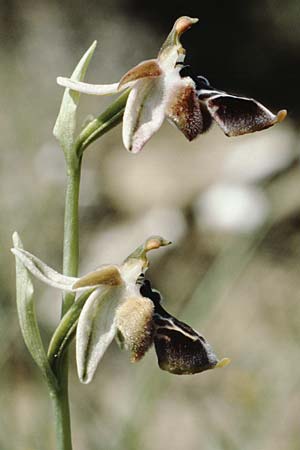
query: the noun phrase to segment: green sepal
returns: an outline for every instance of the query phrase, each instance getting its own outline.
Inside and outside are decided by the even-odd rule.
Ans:
[[[80,97],[80,93],[66,88],[63,97],[60,109],[53,131],[54,136],[57,138],[65,154],[66,158],[71,157],[74,147],[74,136],[76,128],[76,113]],[[71,77],[72,80],[79,81],[83,81],[89,64],[97,44],[95,40],[93,43],[83,56],[76,67]]]
[[[36,317],[34,298],[34,289],[27,270],[21,261],[16,256],[16,291],[17,309],[21,331],[26,345],[32,357],[44,376],[51,391],[57,390],[57,381],[48,361],[47,356],[42,341]],[[19,235],[15,232],[13,235],[13,243],[15,248],[23,248],[23,246]]]

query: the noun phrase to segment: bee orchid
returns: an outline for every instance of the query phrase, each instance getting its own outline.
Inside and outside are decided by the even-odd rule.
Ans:
[[[116,94],[129,88],[130,90],[123,117],[123,142],[126,149],[131,152],[138,153],[152,136],[161,126],[165,118],[175,125],[190,142],[209,128],[214,119],[228,136],[235,136],[265,129],[284,119],[287,111],[283,110],[276,115],[255,100],[229,95],[224,92],[212,89],[209,84],[202,83],[190,76],[184,76],[182,71],[185,51],[180,42],[181,35],[199,20],[185,16],[176,21],[169,35],[159,52],[157,58],[144,61],[130,70],[116,83],[105,85],[96,85],[74,81],[68,78],[58,77],[56,82],[62,86],[85,94],[100,95]]]
[[[77,325],[76,340],[76,354],[78,374],[81,382],[89,383],[92,379],[99,363],[110,343],[116,338],[119,344],[131,353],[131,361],[135,362],[141,359],[154,342],[160,367],[172,373],[184,374],[189,373],[195,373],[212,368],[225,365],[226,359],[219,362],[204,338],[194,331],[187,325],[180,322],[165,311],[160,304],[160,295],[152,289],[148,281],[144,281],[144,274],[149,265],[147,254],[150,250],[157,249],[171,243],[158,236],[149,238],[130,255],[125,260],[121,265],[105,265],[79,278],[61,275],[32,254],[20,248],[13,248],[12,252],[33,275],[50,286],[66,291],[78,293],[86,291],[91,291],[81,311]]]

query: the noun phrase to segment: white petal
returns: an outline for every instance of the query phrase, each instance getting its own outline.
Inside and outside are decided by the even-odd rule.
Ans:
[[[99,85],[86,83],[82,82],[74,81],[70,79],[62,77],[57,77],[57,84],[75,91],[87,94],[94,95],[101,95],[116,94],[127,88],[128,84],[124,85],[121,89],[118,89],[120,83],[116,83],[104,85]]]
[[[11,250],[13,254],[19,258],[27,269],[35,276],[42,281],[51,286],[67,291],[72,291],[72,285],[79,279],[77,278],[65,276],[57,272],[48,266],[42,261],[30,253],[22,249],[12,248]]]
[[[160,127],[163,122],[165,114],[165,76],[152,79],[142,79],[137,81],[130,92],[126,105],[123,121],[123,141],[126,149],[135,153],[139,152],[145,144]]]
[[[119,287],[111,287],[107,288],[98,288],[91,294],[84,306],[80,316],[77,328],[76,343],[76,354],[78,374],[80,381],[84,383],[89,383],[92,379],[98,364],[109,345],[115,337],[117,328],[115,321],[115,313],[123,292],[123,288]]]

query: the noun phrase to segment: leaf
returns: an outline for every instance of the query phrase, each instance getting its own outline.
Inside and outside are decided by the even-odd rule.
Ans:
[[[74,142],[74,135],[76,127],[76,114],[80,96],[80,93],[66,88],[63,97],[60,109],[53,131],[54,136],[57,138],[66,156],[68,156],[72,150]],[[93,43],[83,56],[76,67],[71,77],[71,80],[76,81],[83,81],[90,61],[96,47],[97,41],[94,41]]]
[[[17,301],[17,307],[21,331],[26,345],[31,355],[45,377],[50,389],[53,390],[57,388],[57,384],[56,379],[50,367],[45,351],[41,338],[37,321],[33,296],[34,292],[33,286],[27,271],[20,259],[16,257],[16,279]],[[13,235],[14,248],[22,248],[23,246],[18,234],[15,232]]]

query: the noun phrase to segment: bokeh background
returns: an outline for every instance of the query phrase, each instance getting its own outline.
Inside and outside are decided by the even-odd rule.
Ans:
[[[88,70],[87,81],[99,83],[117,81],[124,72],[142,60],[154,57],[176,18],[184,14],[201,19],[183,38],[189,64],[221,89],[256,98],[275,111],[287,107],[290,116],[282,125],[254,135],[228,139],[217,127],[189,144],[178,131],[166,123],[138,156],[128,154],[122,147],[120,126],[89,148],[84,157],[80,213],[81,235],[81,274],[105,262],[119,262],[150,234],[160,234],[173,241],[173,245],[152,255],[149,277],[164,296],[166,308],[204,334],[220,357],[227,356],[233,360],[229,367],[193,376],[175,376],[159,370],[153,349],[137,366],[128,363],[128,355],[112,345],[102,361],[92,385],[80,385],[77,378],[73,351],[70,378],[74,450],[162,450],[166,448],[196,450],[296,450],[300,448],[300,366],[299,362],[300,316],[300,192],[299,150],[300,5],[298,0],[211,1],[207,2],[112,0],[108,2],[1,0],[0,5],[0,73],[1,95],[0,210],[0,282],[0,448],[4,450],[50,450],[56,448],[51,406],[45,386],[23,343],[18,324],[15,302],[14,262],[9,250],[13,231],[18,230],[27,248],[57,270],[61,270],[65,171],[63,155],[51,133],[63,92],[54,82],[57,75],[69,75],[83,53],[94,39],[98,39],[98,47]],[[40,327],[46,344],[57,323],[60,306],[60,293],[35,282]],[[110,100],[81,96],[80,121],[103,110]]]

